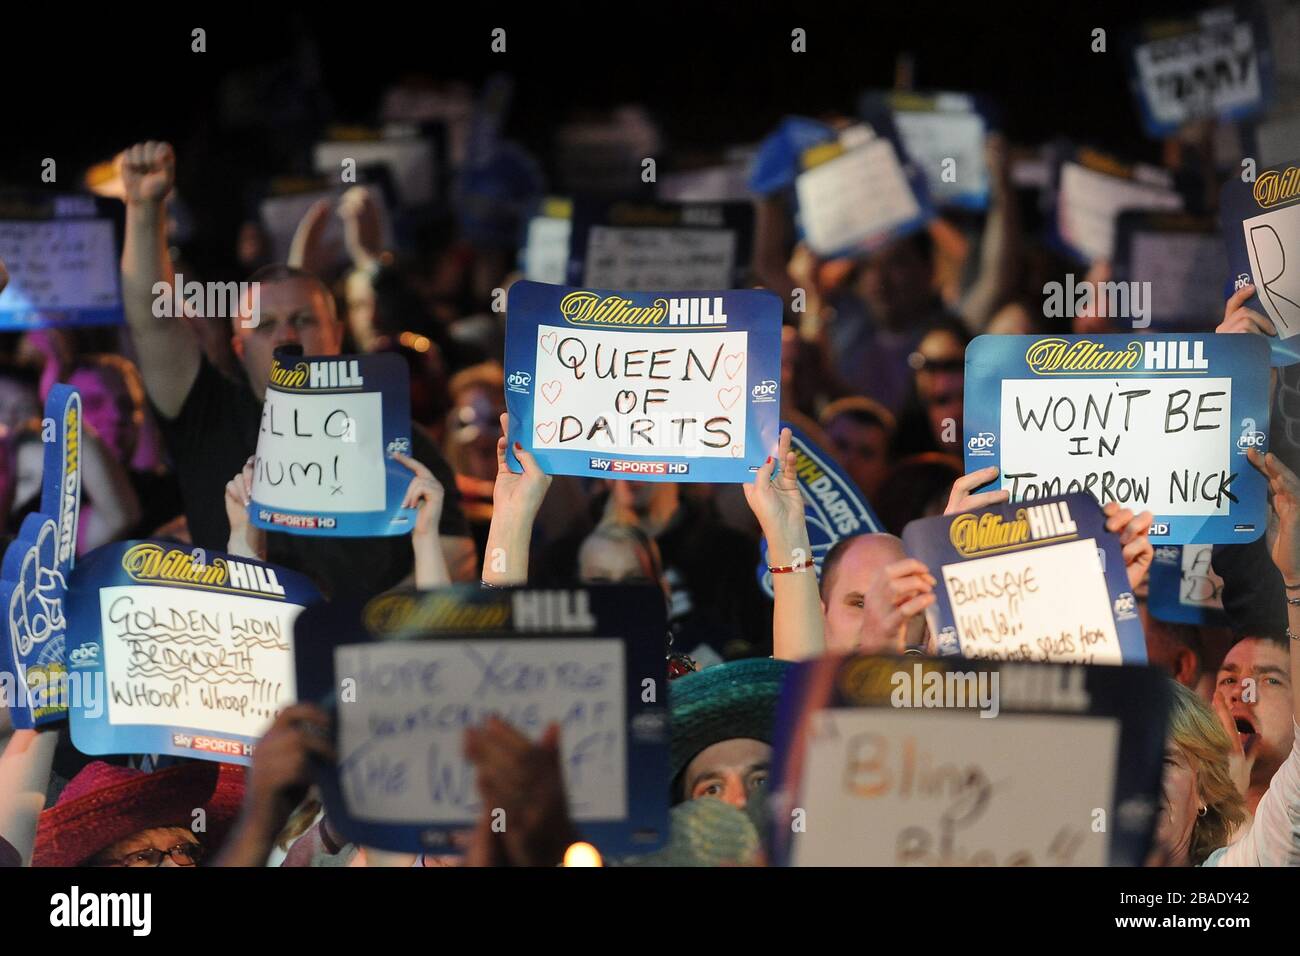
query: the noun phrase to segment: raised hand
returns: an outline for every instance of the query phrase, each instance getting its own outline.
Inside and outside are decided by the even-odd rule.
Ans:
[[[1216,333],[1251,333],[1277,337],[1276,329],[1271,319],[1245,306],[1246,302],[1255,294],[1255,285],[1247,285],[1236,291],[1226,302],[1223,321],[1216,329]]]
[[[976,489],[988,484],[998,477],[999,471],[998,466],[989,466],[966,474],[960,477],[954,482],[944,514],[950,515],[973,510],[1010,501],[1010,492],[1005,489],[998,489],[985,492],[971,493]]]
[[[796,478],[796,456],[790,449],[792,434],[789,428],[781,430],[777,455],[769,458],[757,471],[753,483],[742,485],[745,497],[758,522],[768,543],[770,561],[778,566],[793,563],[792,552],[802,550],[804,560],[810,559],[811,554],[805,516],[805,503]]]
[[[904,558],[885,567],[884,572],[874,580],[864,600],[870,604],[865,619],[869,628],[874,621],[876,634],[864,634],[862,650],[868,653],[902,653],[907,643],[919,643],[923,611],[935,603],[934,589],[936,581],[924,563],[912,558]],[[909,632],[914,639],[909,642]]]
[[[1136,515],[1129,509],[1122,508],[1117,502],[1109,502],[1103,507],[1107,531],[1119,535],[1123,559],[1131,589],[1136,589],[1145,577],[1154,557],[1154,549],[1147,535],[1153,522],[1153,515],[1149,510]]]
[[[251,500],[254,464],[254,457],[249,457],[241,471],[226,484],[224,500],[225,508],[230,528],[230,533],[227,550],[232,554],[261,560],[265,552],[265,532],[252,524],[248,511]]]
[[[130,147],[120,154],[117,161],[127,204],[157,204],[165,200],[173,188],[175,179],[175,159],[172,147],[166,142],[147,141]]]
[[[543,471],[532,454],[523,449],[522,445],[516,441],[514,448],[516,457],[523,467],[523,473],[512,472],[508,466],[506,453],[509,430],[509,414],[504,412],[501,416],[502,436],[497,443],[498,472],[493,493],[494,508],[503,508],[513,515],[526,515],[531,520],[539,509],[552,480],[552,476]]]
[[[1278,519],[1278,531],[1272,547],[1272,557],[1286,585],[1300,585],[1300,502],[1300,479],[1274,454],[1261,455],[1254,449],[1249,449],[1246,454],[1252,465],[1268,478],[1273,507]]]
[[[1229,772],[1234,784],[1243,797],[1248,795],[1255,756],[1246,754],[1237,726],[1236,719],[1232,716],[1229,702],[1225,692],[1216,688],[1212,702],[1213,708],[1230,742],[1229,757]]]
[[[416,524],[412,532],[413,536],[427,536],[436,533],[444,499],[444,487],[423,463],[404,454],[394,453],[392,457],[413,472],[414,476],[405,493],[401,507],[406,508],[413,508],[417,510]]]

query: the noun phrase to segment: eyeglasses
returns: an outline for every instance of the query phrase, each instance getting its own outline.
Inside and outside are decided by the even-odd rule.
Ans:
[[[918,351],[910,354],[908,358],[908,364],[915,372],[925,371],[935,373],[947,373],[952,374],[963,373],[965,365],[964,357],[936,358],[930,358]]]
[[[194,867],[204,856],[203,847],[197,842],[182,842],[166,850],[149,847],[132,853],[117,860],[105,861],[98,865],[109,867],[159,867],[165,858],[169,857],[180,867]]]

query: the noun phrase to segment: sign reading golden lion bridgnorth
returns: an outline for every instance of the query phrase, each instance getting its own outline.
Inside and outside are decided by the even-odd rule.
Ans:
[[[1005,504],[977,511],[914,521],[903,532],[908,554],[924,562],[940,584],[926,616],[940,653],[1001,660],[1119,664],[1145,662],[1145,643],[1117,537],[1105,531],[1104,515],[1090,496],[1075,493],[1028,504]]]
[[[998,465],[998,483],[1019,503],[1074,492],[1087,492],[1103,504],[1114,501],[1138,513],[1149,510],[1155,516],[1150,536],[1159,544],[1251,542],[1265,530],[1265,481],[1246,460],[1247,449],[1266,450],[1268,429],[1268,348],[1261,336],[1151,333],[1136,335],[1052,336],[980,336],[968,347],[966,358],[964,434],[966,471]]]
[[[1220,206],[1222,223],[1235,291],[1251,285],[1255,291],[1245,304],[1270,318],[1278,336],[1269,338],[1274,367],[1300,363],[1300,256],[1296,251],[1300,246],[1300,159],[1257,172],[1254,182],[1242,182],[1235,176],[1222,186]]]
[[[781,307],[778,296],[763,290],[640,292],[565,287],[520,280],[509,292],[506,352],[506,398],[511,419],[507,463],[517,471],[516,442],[532,454],[547,473],[660,481],[746,482],[776,448],[779,426]]]
[[[71,732],[76,748],[87,754],[158,753],[247,764],[254,744],[281,708],[295,700],[292,624],[303,607],[320,599],[317,590],[303,575],[258,561],[156,541],[131,541],[106,545],[80,560],[70,580],[68,620],[74,639],[68,653],[70,679],[75,677],[83,693],[70,701]]]

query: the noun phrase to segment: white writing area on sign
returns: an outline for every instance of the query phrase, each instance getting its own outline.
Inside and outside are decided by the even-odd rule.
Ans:
[[[605,330],[539,326],[534,401],[534,442],[538,448],[636,454],[666,453],[694,457],[743,458],[748,397],[746,387],[747,331],[683,332],[654,331],[641,335]],[[674,299],[699,305],[699,323],[723,319],[720,299]]]
[[[984,122],[977,113],[937,110],[932,112],[906,111],[895,113],[894,120],[907,151],[927,173],[927,182],[936,200],[943,201],[964,193],[984,193],[988,188]],[[949,160],[954,175],[945,178],[942,174]]]
[[[1058,197],[1058,228],[1063,238],[1086,255],[1090,261],[1113,259],[1116,218],[1123,209],[1179,211],[1183,205],[1181,197],[1168,186],[1126,179],[1095,171],[1076,163],[1066,162],[1061,167]]]
[[[451,823],[471,821],[479,808],[473,765],[464,758],[464,732],[493,714],[534,740],[553,722],[559,723],[561,759],[570,811],[577,821],[623,819],[627,813],[624,650],[620,640],[533,640],[378,643],[337,647],[334,656],[337,682],[355,681],[355,699],[338,706],[339,773],[347,810],[356,818],[378,822]]]
[[[117,273],[118,258],[114,247],[112,223],[99,220],[23,222],[0,221],[0,255],[10,275],[10,284],[0,295],[0,311],[21,310],[52,310],[113,307],[118,301]]]
[[[1113,500],[1139,511],[1150,510],[1159,515],[1228,515],[1234,470],[1230,429],[1231,378],[1156,378],[1147,379],[1063,379],[1004,380],[1001,395],[1001,486],[1010,490],[1013,501],[1036,499],[1076,491],[1092,494],[1103,504]]]
[[[1276,328],[1280,338],[1289,338],[1300,333],[1300,261],[1300,202],[1244,221],[1243,228],[1250,265],[1257,285],[1256,293]]]
[[[973,714],[911,713],[880,708],[822,711],[813,715],[804,764],[802,801],[808,812],[809,826],[794,839],[794,865],[905,866],[1052,865],[1097,866],[1107,863],[1108,838],[1091,831],[1096,807],[1111,812],[1119,724],[1111,719],[1002,714],[995,720],[981,720]]]
[[[113,725],[172,725],[251,737],[261,736],[279,710],[296,699],[293,655],[290,640],[293,622],[302,607],[229,595],[158,586],[118,586],[100,590],[101,625],[108,696],[108,718]]]
[[[920,210],[893,144],[886,138],[876,138],[835,158],[813,167],[800,175],[796,181],[799,215],[809,246],[821,253],[831,253],[870,238],[881,236],[892,228],[918,217]]]
[[[594,226],[589,230],[583,284],[591,287],[633,290],[676,289],[687,290],[724,289],[731,288],[736,255],[736,238],[733,232],[723,229],[629,228],[625,227]]]
[[[382,399],[380,393],[289,393],[270,388],[265,395],[251,497],[260,505],[303,511],[378,512],[386,507],[386,476],[383,452]]]
[[[1086,539],[954,563],[941,569],[964,657],[981,659],[1116,664],[1123,662],[1096,541]]]

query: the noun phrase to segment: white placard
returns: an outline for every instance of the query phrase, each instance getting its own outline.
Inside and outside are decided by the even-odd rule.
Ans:
[[[120,301],[118,290],[118,258],[115,248],[112,223],[104,220],[54,220],[50,221],[0,221],[0,255],[10,276],[9,284],[0,295],[0,312],[53,311],[115,307]]]
[[[261,506],[302,511],[353,512],[383,511],[386,507],[386,475],[383,442],[382,399],[380,392],[292,393],[267,388],[254,467],[252,498]]]
[[[1096,807],[1111,816],[1120,725],[1116,719],[1003,713],[990,721],[967,715],[872,708],[821,711],[814,715],[805,758],[801,799],[810,825],[793,839],[793,864],[807,866],[1106,865],[1109,836],[1091,831]]]
[[[418,137],[375,140],[329,141],[316,144],[314,152],[315,173],[335,177],[339,175],[345,159],[354,160],[356,168],[372,165],[385,165],[389,170],[401,204],[409,206],[427,202],[433,199],[433,187],[436,170],[432,144],[428,140]]]
[[[1113,259],[1116,219],[1121,211],[1128,209],[1179,211],[1184,207],[1181,197],[1170,188],[1109,175],[1072,162],[1062,164],[1058,189],[1058,228],[1065,241],[1082,252],[1091,262]]]
[[[932,111],[899,111],[894,114],[894,121],[906,150],[925,172],[927,184],[935,201],[942,202],[964,194],[984,194],[988,189],[987,163],[985,156],[985,124],[978,112]],[[954,181],[946,181],[941,174],[948,160],[952,160],[955,173]]]
[[[732,288],[736,254],[736,234],[727,229],[619,227],[595,225],[589,229],[582,285],[596,288],[644,291],[660,289],[688,290],[716,290]]]
[[[1052,378],[1003,380],[1001,391],[1001,485],[1011,490],[1013,501],[1083,490],[1104,501],[1115,500],[1136,511],[1149,510],[1158,515],[1228,515],[1230,502],[1219,488],[1237,469],[1231,461],[1230,420],[1232,381],[1226,377],[1152,377],[1119,380]],[[1026,487],[1036,488],[1039,493],[1026,496]]]
[[[698,458],[743,458],[748,404],[746,368],[749,334],[744,331],[677,332],[651,331],[642,335],[621,331],[539,326],[536,358],[534,428],[536,447],[609,453],[685,455]]]
[[[1137,48],[1135,59],[1145,98],[1156,123],[1163,126],[1180,126],[1192,120],[1228,113],[1247,107],[1259,100],[1262,94],[1253,31],[1248,22],[1214,27],[1150,42]]]
[[[560,285],[566,281],[569,246],[572,227],[571,219],[546,216],[535,216],[529,221],[524,252],[524,270],[526,279]]]
[[[1279,337],[1285,339],[1300,334],[1300,204],[1292,204],[1245,220],[1242,225],[1252,274],[1257,283],[1257,296],[1276,327]]]
[[[963,656],[978,659],[1021,659],[1026,647],[1032,661],[1122,664],[1122,656],[1096,540],[1086,539],[943,565],[943,581],[956,624]]]
[[[531,738],[538,739],[550,722],[560,723],[560,749],[570,813],[575,821],[624,819],[628,810],[623,642],[615,639],[571,640],[534,639],[373,643],[337,647],[334,657],[337,678],[356,680],[356,699],[338,707],[339,772],[344,799],[352,816],[374,822],[447,823],[472,821],[479,808],[473,767],[464,757],[464,732],[494,714]]]
[[[796,184],[800,220],[809,246],[819,254],[830,255],[861,242],[886,235],[890,230],[919,216],[920,209],[892,143],[886,138],[875,138],[835,158],[815,166],[799,175]]]
[[[100,589],[101,620],[108,699],[108,720],[115,725],[160,725],[194,728],[212,732],[260,737],[280,709],[297,699],[292,645],[293,623],[302,606],[185,588],[134,585]]]

